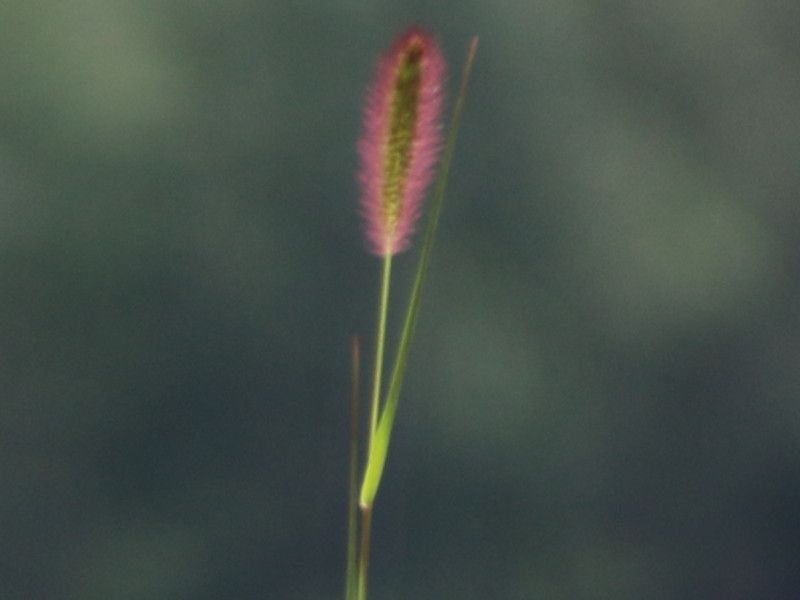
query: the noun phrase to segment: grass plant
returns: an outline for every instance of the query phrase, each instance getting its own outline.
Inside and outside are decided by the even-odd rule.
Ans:
[[[359,428],[360,350],[357,338],[352,342],[353,386],[351,397],[351,427],[347,557],[345,600],[366,600],[374,502],[381,483],[420,304],[421,293],[428,269],[470,75],[477,48],[477,37],[471,40],[444,145],[441,130],[441,115],[443,103],[445,64],[434,38],[418,27],[412,27],[398,38],[378,63],[373,84],[369,90],[364,119],[364,132],[358,146],[361,159],[360,179],[362,186],[361,208],[369,250],[383,259],[365,461],[359,484]],[[410,248],[412,235],[422,210],[424,195],[435,175],[436,181],[421,250],[387,387],[382,386],[393,256]],[[441,154],[438,174],[435,169]]]

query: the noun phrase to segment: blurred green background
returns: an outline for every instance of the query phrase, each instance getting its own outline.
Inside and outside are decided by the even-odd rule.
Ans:
[[[481,599],[789,599],[800,589],[800,168],[800,4],[776,0],[495,2],[129,1],[32,2],[5,0],[0,7],[0,597],[11,600],[340,599],[344,557],[348,403],[348,336],[361,331],[370,354],[380,263],[365,252],[357,212],[356,152],[363,96],[376,59],[396,34],[415,21],[435,32],[451,67],[453,90],[470,35],[482,37],[387,472],[377,505],[371,597]],[[395,307],[401,306],[415,263],[414,251],[395,262]]]

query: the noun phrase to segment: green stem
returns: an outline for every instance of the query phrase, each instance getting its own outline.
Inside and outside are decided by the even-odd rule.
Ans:
[[[387,253],[383,260],[381,289],[375,357],[375,366],[372,395],[370,410],[369,445],[368,456],[372,451],[373,439],[380,411],[380,398],[381,390],[387,319],[392,257],[391,253]]]
[[[378,421],[380,410],[380,401],[388,308],[391,273],[392,253],[387,251],[383,259],[379,310],[375,356],[375,366],[372,395],[370,409],[369,440],[367,458],[367,462],[369,462],[373,447],[373,440]],[[367,507],[361,507],[361,541],[358,556],[358,563],[357,600],[366,600],[367,588],[367,577],[369,561],[372,514],[372,506]]]

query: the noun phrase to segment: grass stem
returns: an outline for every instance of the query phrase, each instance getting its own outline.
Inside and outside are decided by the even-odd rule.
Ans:
[[[370,548],[371,536],[372,514],[372,507],[361,507],[361,542],[359,552],[358,587],[357,588],[357,600],[367,600],[367,586]]]
[[[371,453],[374,435],[380,412],[380,401],[386,333],[392,258],[391,252],[383,257],[380,299],[375,354],[375,366],[370,411],[369,444],[369,453]]]
[[[357,583],[357,560],[358,512],[357,502],[358,498],[359,454],[359,411],[360,389],[360,343],[358,335],[354,335],[351,340],[351,350],[352,372],[350,410],[351,415],[350,430],[349,483],[348,512],[348,530],[346,564],[345,600],[355,600],[355,595]]]

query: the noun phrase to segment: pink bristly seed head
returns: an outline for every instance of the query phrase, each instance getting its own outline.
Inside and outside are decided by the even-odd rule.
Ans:
[[[362,136],[358,145],[361,162],[360,179],[362,186],[361,209],[364,219],[368,246],[373,253],[383,256],[397,253],[407,249],[441,150],[441,129],[440,125],[445,67],[440,51],[431,36],[414,26],[399,37],[378,63],[374,80],[368,92]]]

